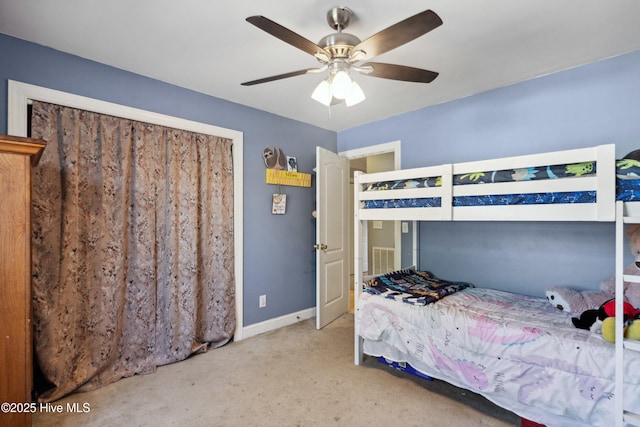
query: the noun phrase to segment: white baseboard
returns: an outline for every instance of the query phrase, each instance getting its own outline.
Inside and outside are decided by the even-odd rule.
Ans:
[[[234,338],[235,341],[239,341],[253,336],[277,329],[305,320],[315,317],[316,313],[315,307],[294,313],[267,320],[259,323],[250,325],[243,328],[240,338],[236,335]]]

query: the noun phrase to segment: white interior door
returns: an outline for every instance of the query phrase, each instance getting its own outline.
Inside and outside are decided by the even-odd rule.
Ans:
[[[349,234],[350,228],[348,219],[349,203],[349,174],[348,159],[318,146],[316,152],[316,245],[316,329],[322,328],[349,310]]]

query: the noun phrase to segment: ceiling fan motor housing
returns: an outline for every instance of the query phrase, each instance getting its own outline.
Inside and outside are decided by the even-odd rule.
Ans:
[[[319,41],[318,45],[330,53],[332,58],[349,58],[352,48],[361,42],[359,38],[352,34],[342,32],[348,25],[353,14],[351,10],[345,7],[335,7],[327,12],[327,24],[337,32],[324,37]]]
[[[350,53],[353,47],[360,43],[360,39],[354,35],[347,33],[338,32],[324,37],[319,41],[318,45],[323,48],[331,54],[332,58],[346,58],[350,56]]]

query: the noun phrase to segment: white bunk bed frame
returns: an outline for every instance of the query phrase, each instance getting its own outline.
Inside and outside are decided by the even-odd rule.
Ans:
[[[640,283],[640,275],[624,275],[624,257],[625,253],[624,228],[625,224],[635,224],[640,223],[640,202],[623,202],[617,201],[616,206],[616,265],[615,269],[616,283],[616,302],[615,309],[617,313],[623,312],[624,282]],[[624,352],[625,348],[640,352],[640,341],[623,339],[623,316],[616,316],[615,331],[616,362],[615,383],[615,395],[620,397],[615,400],[615,427],[621,427],[627,423],[640,426],[640,414],[626,411],[623,404],[623,381],[625,373],[623,367]]]
[[[354,273],[354,296],[356,308],[362,291],[364,258],[367,250],[361,245],[368,220],[436,221],[581,221],[616,222],[616,292],[618,312],[622,312],[624,248],[624,223],[640,222],[640,202],[616,203],[616,192],[615,145],[609,144],[594,147],[505,158],[368,174],[356,172],[354,180]],[[453,185],[453,176],[477,172],[585,162],[596,161],[597,175],[584,177],[483,184]],[[527,205],[453,206],[453,198],[457,196],[474,196],[506,194],[562,192],[571,191],[595,191],[597,195],[596,203]],[[616,426],[622,427],[625,422],[640,425],[640,416],[624,411],[622,395],[624,371],[622,367],[623,347],[640,350],[640,342],[622,341],[622,316],[618,316],[616,328]],[[364,209],[360,203],[368,200],[381,200],[429,197],[441,197],[441,207],[382,208]],[[364,191],[368,184],[405,179],[422,179],[429,177],[441,177],[441,186],[437,187],[368,191]],[[358,326],[356,322],[354,344],[355,365],[363,362],[363,340],[358,334]],[[640,277],[624,276],[624,280],[640,282]]]

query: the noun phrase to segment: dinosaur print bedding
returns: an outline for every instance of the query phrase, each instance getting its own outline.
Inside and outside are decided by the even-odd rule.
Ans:
[[[596,175],[596,162],[585,162],[583,163],[554,165],[536,168],[535,167],[489,171],[479,172],[464,174],[458,174],[453,176],[453,185],[461,185],[506,182],[526,181],[548,179],[567,178]],[[433,187],[441,186],[441,177],[431,177],[429,178],[388,181],[379,182],[370,184],[365,191],[373,191],[399,189]]]
[[[569,178],[576,178],[596,175],[596,162],[578,163],[481,172],[453,175],[453,185],[461,185],[526,181]],[[454,197],[452,206],[476,206],[554,204],[595,203],[597,199],[596,193],[592,191],[572,192],[525,193],[493,195]],[[627,159],[616,160],[616,180],[617,186],[616,199],[623,201],[640,201],[640,162],[635,160]],[[369,200],[361,202],[363,208],[372,209],[389,208],[432,207],[441,207],[441,201],[439,197]],[[385,181],[368,184],[365,191],[378,191],[433,187],[441,186],[441,177],[427,177],[415,179]]]
[[[453,197],[452,206],[456,207],[463,206],[490,206],[551,204],[574,203],[595,203],[597,199],[595,191],[584,191],[580,192],[561,192],[539,193],[525,193],[494,195],[470,196]],[[441,198],[437,197],[428,197],[426,198],[414,198],[371,200],[363,201],[362,207],[369,209],[404,208],[425,207],[441,207]],[[640,190],[640,184],[636,187]],[[633,190],[631,194],[636,193]]]
[[[426,306],[417,306],[366,293],[359,298],[356,312],[358,333],[364,340],[364,352],[369,355],[408,363],[422,373],[483,395],[495,403],[525,418],[550,426],[611,426],[614,418],[614,345],[604,340],[600,335],[573,327],[569,315],[554,308],[544,299],[509,293],[490,289],[469,287]],[[625,355],[625,407],[640,412],[640,353],[628,351]]]

